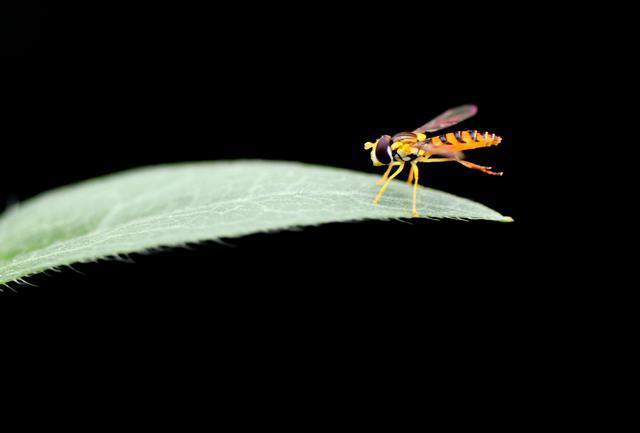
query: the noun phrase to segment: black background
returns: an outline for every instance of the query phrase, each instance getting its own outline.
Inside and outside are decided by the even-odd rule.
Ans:
[[[122,413],[135,406],[136,394],[171,407],[182,394],[199,416],[222,401],[233,409],[250,401],[265,411],[259,418],[300,428],[349,412],[368,399],[403,401],[412,416],[426,411],[451,413],[452,419],[508,424],[503,414],[529,416],[533,404],[519,399],[523,390],[538,391],[544,382],[546,362],[536,350],[555,313],[550,287],[537,282],[553,265],[539,253],[551,228],[548,222],[534,214],[539,164],[532,156],[535,135],[523,133],[536,118],[542,83],[528,75],[537,68],[537,47],[514,11],[502,10],[511,20],[473,10],[447,11],[434,8],[381,10],[372,7],[240,5],[239,10],[170,4],[45,7],[34,2],[14,14],[25,23],[10,40],[3,99],[1,202],[21,201],[48,189],[119,170],[165,162],[251,158],[293,160],[375,172],[361,144],[382,134],[412,129],[446,109],[464,103],[476,103],[481,111],[463,126],[493,131],[505,138],[502,146],[468,153],[468,159],[506,172],[503,177],[491,177],[453,165],[428,166],[423,183],[485,204],[515,219],[515,223],[406,221],[333,224],[291,232],[259,234],[231,240],[232,247],[211,243],[149,255],[133,255],[133,263],[103,261],[30,278],[30,284],[0,294],[15,316],[10,332],[29,337],[49,380],[58,367],[74,377],[82,370],[88,383],[72,385],[79,394],[104,388],[119,393]],[[73,368],[56,364],[71,353],[82,354]],[[192,399],[192,392],[205,392],[203,399]]]

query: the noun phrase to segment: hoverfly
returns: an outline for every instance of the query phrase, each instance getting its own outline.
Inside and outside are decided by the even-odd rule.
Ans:
[[[425,163],[455,161],[471,169],[475,169],[491,175],[502,175],[502,172],[492,172],[490,167],[483,166],[463,160],[462,151],[497,145],[502,141],[501,137],[485,132],[480,132],[476,130],[465,130],[447,133],[439,136],[427,137],[425,133],[435,132],[455,125],[477,114],[477,107],[473,105],[463,105],[446,111],[412,132],[401,132],[392,136],[384,135],[374,142],[365,143],[364,148],[371,151],[371,160],[375,166],[387,165],[388,169],[377,183],[382,186],[374,200],[376,205],[392,180],[402,172],[406,163],[411,163],[408,184],[414,183],[412,212],[414,217],[419,216],[416,208],[417,190],[419,175],[418,163]],[[394,167],[398,167],[393,174],[389,175]],[[432,158],[437,154],[439,158]]]

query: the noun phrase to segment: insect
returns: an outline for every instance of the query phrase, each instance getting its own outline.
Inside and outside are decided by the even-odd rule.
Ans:
[[[479,170],[487,174],[501,176],[502,172],[493,172],[490,167],[483,166],[463,160],[463,151],[501,144],[502,138],[488,132],[482,132],[475,130],[465,130],[429,137],[424,133],[432,133],[455,125],[477,114],[477,107],[473,105],[463,105],[446,111],[412,132],[401,132],[392,136],[384,135],[374,142],[365,143],[364,148],[371,151],[370,155],[374,166],[388,165],[388,169],[377,183],[382,186],[375,198],[374,203],[378,202],[392,180],[400,174],[408,162],[410,166],[408,184],[414,183],[412,213],[414,217],[419,216],[416,205],[419,176],[418,163],[429,163],[455,161],[471,169]],[[398,168],[390,176],[391,171],[394,167]]]

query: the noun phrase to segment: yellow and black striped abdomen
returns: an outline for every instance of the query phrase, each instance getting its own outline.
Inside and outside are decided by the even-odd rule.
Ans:
[[[458,131],[432,137],[427,140],[429,142],[436,148],[440,146],[454,146],[456,150],[467,150],[490,146],[497,145],[502,141],[501,137],[495,135],[488,132],[482,132],[475,130],[467,130],[463,131]]]

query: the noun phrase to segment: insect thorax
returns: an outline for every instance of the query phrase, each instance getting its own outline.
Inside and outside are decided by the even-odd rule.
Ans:
[[[402,161],[407,162],[415,160],[419,157],[419,150],[415,145],[418,141],[416,134],[403,132],[398,134],[397,134],[392,137],[393,143],[391,146],[392,150],[392,158],[396,161]]]
[[[407,148],[401,147],[397,149],[392,151],[393,159],[397,161],[402,161],[407,162],[415,160],[419,157],[418,149],[412,149],[408,152],[406,152]]]

